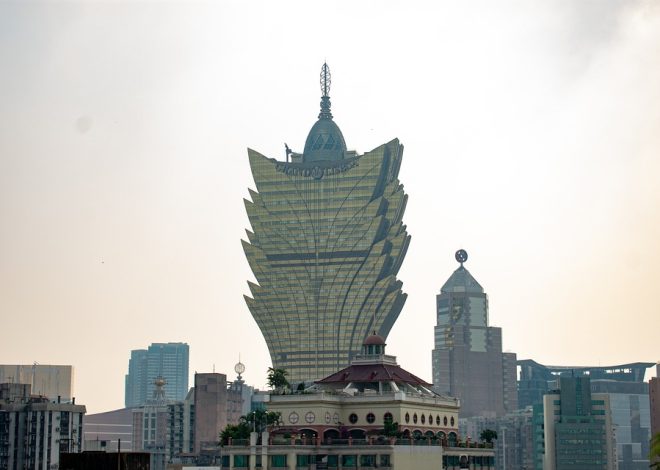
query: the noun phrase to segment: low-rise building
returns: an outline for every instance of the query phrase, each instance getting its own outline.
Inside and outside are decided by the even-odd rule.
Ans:
[[[132,451],[133,409],[129,408],[123,408],[106,412],[91,414],[86,414],[83,419],[84,431],[84,450],[88,451],[104,449],[107,452],[115,452],[119,451],[126,452]]]
[[[534,466],[534,453],[533,449],[534,439],[534,429],[532,407],[512,412],[500,417],[480,417],[460,418],[459,423],[460,433],[471,441],[480,441],[481,433],[486,430],[496,431],[497,437],[493,440],[495,452],[496,470],[519,469],[533,470]]]
[[[400,367],[393,356],[386,355],[384,338],[374,334],[365,340],[361,354],[354,359],[350,366],[316,382],[313,386],[297,393],[287,394],[271,394],[266,402],[268,411],[280,413],[281,422],[264,433],[252,433],[250,442],[233,442],[223,448],[223,468],[287,468],[291,469],[354,468],[426,469],[447,468],[469,468],[494,469],[494,451],[482,444],[461,442],[458,432],[459,399],[443,396],[432,391],[432,385]]]

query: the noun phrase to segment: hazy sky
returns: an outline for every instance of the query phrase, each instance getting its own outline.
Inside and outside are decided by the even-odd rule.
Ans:
[[[470,255],[466,266],[489,293],[491,325],[503,327],[504,348],[546,364],[601,365],[660,360],[660,3],[652,1],[487,1],[479,2],[292,2],[250,1],[194,3],[130,2],[2,2],[0,11],[0,363],[74,364],[76,397],[91,413],[122,407],[129,352],[153,342],[182,341],[190,344],[191,372],[225,371],[230,379],[240,351],[248,383],[263,386],[270,361],[266,345],[243,300],[251,274],[239,242],[249,225],[242,200],[253,187],[246,147],[282,160],[285,142],[299,152],[318,113],[320,67],[325,59],[331,67],[333,113],[350,149],[366,152],[397,136],[406,147],[400,177],[410,198],[404,220],[413,239],[399,276],[409,298],[388,339],[388,349],[406,369],[430,380],[436,293],[457,266],[453,253],[462,246]]]

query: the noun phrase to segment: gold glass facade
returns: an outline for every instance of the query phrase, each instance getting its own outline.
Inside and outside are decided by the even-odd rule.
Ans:
[[[248,149],[250,163],[257,191],[250,191],[251,200],[245,203],[252,230],[247,232],[248,241],[243,241],[243,247],[257,283],[248,282],[252,297],[246,296],[246,302],[266,340],[274,367],[287,369],[289,381],[313,380],[324,377],[348,365],[352,357],[359,353],[364,339],[373,331],[386,338],[407,297],[401,290],[402,283],[396,279],[410,239],[402,220],[407,198],[397,178],[404,148],[396,139],[362,155],[344,152],[341,159],[327,160],[298,159],[296,163],[280,162]]]

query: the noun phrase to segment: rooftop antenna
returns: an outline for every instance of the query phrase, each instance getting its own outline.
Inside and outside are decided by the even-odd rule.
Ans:
[[[318,117],[320,119],[332,119],[332,115],[330,109],[331,106],[329,94],[331,85],[331,77],[330,70],[326,62],[324,62],[321,72],[320,77],[320,82],[322,94],[321,103],[321,111]]]

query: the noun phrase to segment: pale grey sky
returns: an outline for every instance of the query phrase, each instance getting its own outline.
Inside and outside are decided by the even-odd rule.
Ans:
[[[388,349],[407,369],[430,380],[436,293],[456,266],[452,253],[463,246],[471,256],[466,266],[490,294],[490,324],[503,327],[505,349],[550,364],[601,364],[660,360],[658,289],[660,273],[660,4],[652,1],[605,1],[505,2],[2,2],[0,13],[0,363],[64,363],[76,366],[76,396],[92,413],[122,406],[129,351],[159,341],[185,341],[191,345],[191,371],[226,371],[231,378],[240,351],[248,382],[262,387],[269,362],[268,350],[242,299],[250,272],[239,243],[248,225],[242,201],[253,183],[248,167],[246,146],[277,159],[284,157],[284,142],[299,151],[318,112],[320,66],[326,59],[331,67],[333,112],[351,150],[367,151],[397,136],[406,147],[400,177],[410,197],[404,218],[413,240],[399,277],[410,297],[388,339]]]

